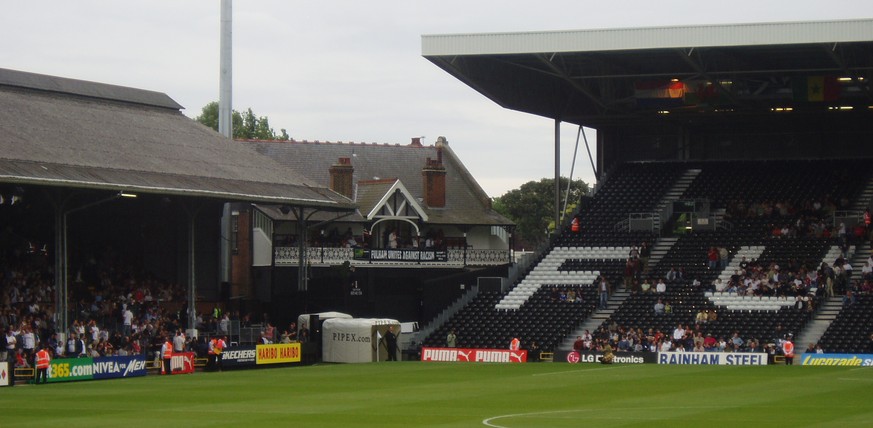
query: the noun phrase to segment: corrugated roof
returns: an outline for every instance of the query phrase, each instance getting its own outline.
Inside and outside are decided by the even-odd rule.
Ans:
[[[0,181],[40,185],[133,190],[164,194],[177,194],[234,200],[349,208],[353,204],[349,200],[253,151],[250,147],[236,143],[186,117],[168,102],[157,101],[150,103],[135,95],[140,90],[131,90],[131,98],[118,97],[110,98],[62,92],[68,82],[48,76],[23,75],[7,70],[0,70],[1,82],[9,82],[18,77],[38,81],[40,85],[0,84]],[[101,93],[102,84],[80,85],[89,90],[80,92]],[[104,88],[106,93],[123,94],[116,88]],[[58,90],[45,90],[54,81]]]
[[[422,35],[422,56],[502,54],[518,54],[548,52],[584,52],[674,48],[774,45],[779,44],[836,43],[867,41],[873,40],[873,19],[848,20],[710,25],[555,31],[508,33],[452,34]]]
[[[437,159],[437,146],[431,146],[337,143],[246,141],[241,144],[254,147],[259,153],[269,156],[285,167],[310,178],[321,185],[328,186],[330,182],[329,168],[342,157],[350,158],[353,169],[353,183],[368,180],[385,180],[389,189],[395,178],[400,179],[409,192],[422,204],[431,224],[503,225],[513,224],[510,220],[499,214],[490,207],[490,199],[470,174],[447,144],[443,145],[443,163],[446,169],[446,206],[442,208],[426,207],[422,201],[424,195],[422,171],[427,158]],[[373,206],[385,194],[378,191],[379,186],[359,186],[356,199],[360,211]],[[363,220],[358,212],[356,219]]]

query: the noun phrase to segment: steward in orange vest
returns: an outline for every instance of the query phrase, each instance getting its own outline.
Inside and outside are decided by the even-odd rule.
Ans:
[[[215,337],[208,342],[208,363],[207,367],[210,371],[217,370],[221,371],[221,365],[222,353],[225,346],[226,348],[226,344],[223,339],[224,338],[219,337]]]
[[[790,333],[787,338],[783,342],[782,347],[786,365],[793,365],[794,351],[794,345],[792,341],[792,336]]]
[[[35,357],[36,363],[35,384],[46,383],[47,381],[47,371],[50,365],[51,357],[48,351],[44,345],[36,354]],[[42,382],[39,380],[42,379]]]
[[[577,235],[580,231],[580,220],[578,216],[576,216],[572,219],[571,224],[571,232]]]
[[[165,341],[161,349],[161,353],[163,361],[162,369],[162,373],[167,375],[171,374],[171,362],[173,350],[173,345],[169,340],[165,339]]]
[[[216,369],[221,372],[223,368],[222,363],[222,357],[223,349],[227,346],[225,341],[223,337],[218,337],[212,340],[216,341],[215,342],[213,348],[215,359]]]

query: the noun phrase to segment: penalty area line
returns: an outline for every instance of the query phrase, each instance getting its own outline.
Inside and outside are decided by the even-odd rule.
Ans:
[[[540,416],[592,412],[600,410],[596,408],[582,408],[550,411],[534,412],[500,415],[487,418],[482,420],[483,425],[494,428],[511,428],[504,425],[500,425],[495,422],[500,419],[527,417],[527,418]],[[658,406],[656,407],[637,407],[613,408],[612,411],[621,411],[625,410],[632,411],[645,411],[644,413],[656,412],[662,410],[689,410],[722,409],[722,406],[682,406],[678,407],[670,406]],[[621,415],[616,415],[607,418],[613,420],[630,420],[627,416]],[[633,420],[640,421],[656,421],[656,417],[641,417],[643,418]],[[599,420],[605,417],[598,417]]]
[[[566,410],[550,411],[540,412],[520,413],[514,414],[500,415],[488,418],[482,420],[482,424],[494,428],[509,428],[502,425],[498,425],[491,422],[499,419],[519,417],[524,417],[546,415],[554,414],[567,413],[590,412],[592,409],[574,409],[572,410]]]

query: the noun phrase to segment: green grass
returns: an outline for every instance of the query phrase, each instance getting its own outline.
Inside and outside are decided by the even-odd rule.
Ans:
[[[703,366],[524,364],[494,364],[401,362],[276,368],[163,377],[151,376],[140,378],[0,388],[0,427],[264,427],[514,427],[646,426],[764,426],[771,427],[830,426],[848,427],[873,425],[873,368],[777,366],[749,367]]]

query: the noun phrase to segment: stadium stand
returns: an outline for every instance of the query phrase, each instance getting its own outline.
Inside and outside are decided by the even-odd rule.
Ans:
[[[575,337],[586,318],[596,312],[597,290],[593,283],[600,274],[615,288],[621,288],[626,261],[633,247],[645,241],[656,244],[658,237],[676,234],[678,239],[657,262],[636,273],[636,281],[648,279],[654,284],[674,270],[682,275],[668,281],[666,293],[631,293],[604,322],[592,330],[600,339],[623,338],[616,331],[638,338],[641,331],[657,331],[667,339],[677,325],[686,326],[689,336],[698,331],[725,344],[736,332],[746,345],[758,349],[802,331],[826,295],[827,270],[822,263],[834,267],[854,248],[849,237],[839,235],[835,213],[848,209],[870,179],[871,160],[813,160],[678,162],[627,163],[616,168],[589,203],[578,211],[582,231],[574,233],[567,224],[528,274],[504,294],[482,296],[424,341],[424,346],[441,346],[449,329],[454,328],[463,346],[504,348],[513,335],[521,335],[523,343],[537,342],[546,351],[556,350],[567,337]],[[683,230],[674,226],[677,216],[664,220],[665,226],[648,231],[630,231],[620,224],[634,213],[657,213],[658,209],[675,199],[707,200],[717,226],[706,230]],[[872,304],[866,296],[850,307],[858,314],[837,319],[821,341],[829,351],[849,351],[848,344],[864,343],[869,333],[856,322],[870,317]],[[564,286],[583,290],[583,305],[555,301],[552,292]],[[711,269],[706,256],[711,247],[726,249],[727,258]],[[670,312],[657,315],[653,308],[658,299],[669,302]],[[714,281],[721,277],[725,289],[716,291]],[[684,176],[694,177],[686,185],[675,184]],[[668,197],[669,191],[684,186],[681,194]],[[701,313],[715,314],[715,319],[699,319]],[[692,341],[671,344],[691,349]],[[659,345],[642,340],[650,350]],[[847,281],[834,292],[844,293]]]

